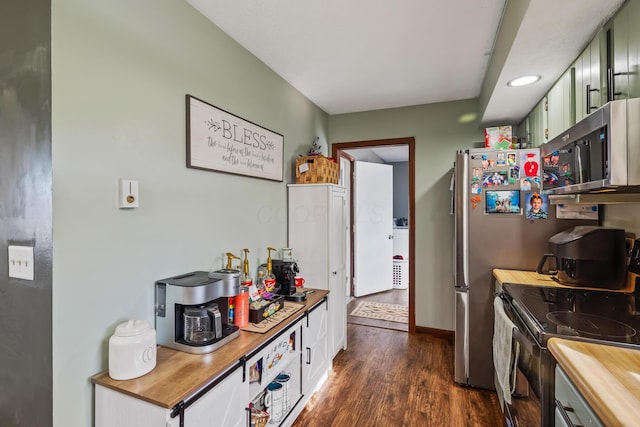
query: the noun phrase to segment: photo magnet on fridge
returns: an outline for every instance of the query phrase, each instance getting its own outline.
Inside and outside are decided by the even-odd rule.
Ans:
[[[534,177],[539,176],[540,171],[540,167],[539,150],[521,150],[520,157],[520,167],[524,172],[525,176],[530,177]]]
[[[511,167],[513,168],[509,168],[509,179],[510,183],[515,183],[519,178],[519,168],[517,167]]]
[[[485,214],[521,214],[522,211],[520,205],[520,190],[485,190]]]
[[[533,189],[540,189],[540,180],[537,176],[535,177],[524,177],[520,179],[520,189],[523,191],[528,192],[532,190]]]
[[[548,197],[537,192],[525,193],[526,209],[526,219],[533,220],[544,219],[548,219]]]
[[[478,181],[481,179],[482,175],[482,169],[480,168],[474,167],[472,170],[472,181]]]

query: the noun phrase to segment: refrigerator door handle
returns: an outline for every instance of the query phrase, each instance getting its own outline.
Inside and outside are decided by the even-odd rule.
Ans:
[[[455,191],[455,198],[454,203],[455,209],[454,223],[455,221],[454,234],[455,238],[454,245],[454,284],[456,288],[466,288],[468,285],[468,275],[467,271],[468,267],[467,252],[468,254],[467,242],[468,228],[467,230],[468,214],[468,207],[467,202],[469,189],[467,184],[468,180],[468,157],[465,152],[459,151],[456,156],[454,189]]]
[[[456,288],[455,297],[455,325],[454,378],[454,382],[465,385],[468,384],[469,374],[469,318],[468,295],[467,290],[459,291]]]

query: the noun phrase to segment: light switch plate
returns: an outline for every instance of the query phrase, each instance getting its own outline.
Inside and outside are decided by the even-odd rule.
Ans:
[[[26,246],[8,246],[9,277],[27,280],[34,280],[34,248]]]

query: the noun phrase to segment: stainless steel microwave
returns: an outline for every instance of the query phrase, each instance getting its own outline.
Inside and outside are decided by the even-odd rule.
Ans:
[[[543,175],[542,186],[544,194],[554,195],[613,192],[640,192],[640,98],[611,101],[566,131],[540,147]]]

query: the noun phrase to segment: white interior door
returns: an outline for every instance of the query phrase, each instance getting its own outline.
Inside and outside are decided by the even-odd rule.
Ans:
[[[389,165],[356,161],[354,170],[355,182],[354,194],[355,236],[354,250],[355,256],[354,274],[355,278],[354,293],[357,297],[392,289],[393,283],[393,167]]]
[[[351,244],[350,227],[351,223],[350,214],[351,190],[351,161],[345,157],[340,157],[340,176],[339,185],[346,189],[345,200],[349,202],[345,207],[345,259],[345,277],[347,278],[345,281],[345,297],[351,295],[351,273],[352,269],[351,260]]]

